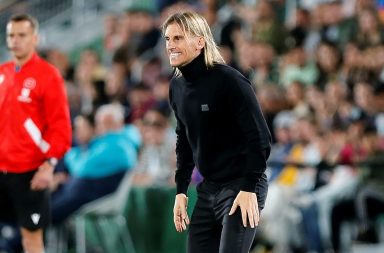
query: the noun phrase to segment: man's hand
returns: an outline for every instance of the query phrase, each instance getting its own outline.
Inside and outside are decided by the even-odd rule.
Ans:
[[[186,230],[187,229],[187,225],[189,225],[189,220],[187,212],[188,198],[185,194],[177,194],[175,198],[175,203],[173,213],[174,211],[174,221],[175,227],[178,232],[182,232]]]
[[[53,179],[50,185],[50,191],[52,192],[56,191],[59,187],[61,185],[68,181],[70,177],[66,172],[58,172],[53,174]]]
[[[52,165],[46,161],[38,168],[38,169],[31,181],[31,189],[34,190],[43,190],[49,187],[53,181],[53,173],[54,169]]]
[[[247,217],[249,220],[250,227],[253,228],[258,225],[259,219],[259,213],[258,206],[257,197],[255,193],[251,192],[240,191],[235,199],[229,214],[230,215],[234,214],[238,206],[241,210],[241,214],[244,227],[247,227]]]

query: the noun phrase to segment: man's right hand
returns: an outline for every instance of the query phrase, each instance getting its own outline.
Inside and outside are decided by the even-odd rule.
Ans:
[[[178,232],[182,232],[186,230],[187,229],[187,225],[189,225],[189,218],[187,212],[188,198],[185,194],[181,193],[182,194],[177,194],[175,198],[175,203],[173,213],[174,211],[174,221],[175,227]]]

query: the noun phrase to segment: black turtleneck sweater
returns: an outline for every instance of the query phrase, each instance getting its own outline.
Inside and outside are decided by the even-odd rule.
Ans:
[[[234,69],[226,65],[216,63],[212,68],[207,68],[204,61],[204,55],[201,54],[186,66],[178,68],[183,75],[173,77],[170,86],[170,102],[177,119],[177,142],[176,146],[177,162],[176,180],[177,188],[177,193],[186,193],[191,177],[192,171],[195,165],[206,180],[220,183],[238,179],[243,179],[241,191],[258,192],[258,183],[263,176],[265,180],[266,160],[269,154],[271,136],[250,83],[244,76]]]

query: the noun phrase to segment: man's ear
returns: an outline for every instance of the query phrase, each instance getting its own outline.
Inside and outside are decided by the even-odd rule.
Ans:
[[[199,37],[198,40],[197,46],[199,50],[200,49],[204,48],[205,44],[205,39],[203,37]]]
[[[36,34],[34,34],[34,40],[33,38],[35,46],[38,46],[40,42],[40,36]]]

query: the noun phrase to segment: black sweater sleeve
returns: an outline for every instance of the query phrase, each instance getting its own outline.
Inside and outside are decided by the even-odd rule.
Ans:
[[[225,76],[229,82],[227,82],[230,88],[230,108],[232,108],[237,124],[244,135],[246,140],[246,147],[247,157],[245,175],[245,180],[241,189],[242,190],[250,192],[254,192],[262,173],[264,173],[266,169],[266,161],[269,155],[270,151],[271,140],[270,133],[255,94],[248,80],[240,74],[231,75]]]
[[[177,120],[176,133],[177,136],[176,147],[177,167],[175,176],[176,188],[177,191],[176,194],[182,193],[187,194],[187,190],[191,180],[191,177],[194,166],[193,155],[190,145],[188,141],[184,125],[180,120],[177,115],[177,111],[172,101],[172,94],[171,89],[169,94],[171,105],[174,111],[175,111],[175,115]]]

